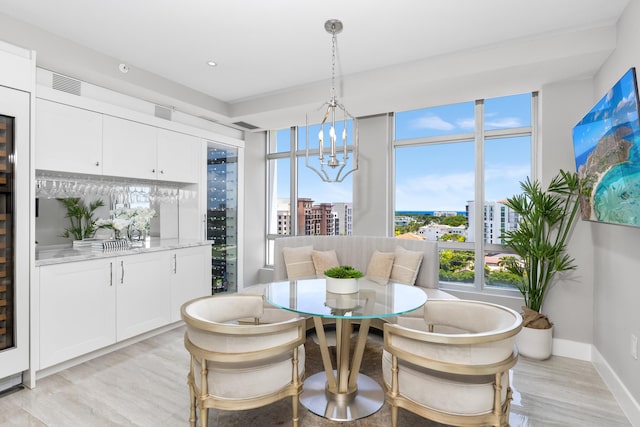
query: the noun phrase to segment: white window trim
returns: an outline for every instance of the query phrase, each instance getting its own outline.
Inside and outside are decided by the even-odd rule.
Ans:
[[[476,100],[474,106],[475,124],[476,128],[474,133],[465,133],[398,140],[392,139],[393,155],[393,161],[390,168],[393,187],[392,204],[389,209],[395,214],[395,149],[401,147],[417,146],[466,142],[474,141],[475,157],[474,161],[475,171],[475,183],[474,194],[475,200],[484,200],[484,141],[493,139],[524,136],[530,136],[531,164],[530,177],[535,180],[540,176],[540,155],[537,129],[539,125],[539,113],[538,92],[531,92],[531,125],[523,127],[492,130],[484,130],[484,100]],[[475,274],[474,284],[440,282],[440,287],[445,290],[458,291],[468,293],[480,293],[498,296],[517,297],[521,293],[516,289],[510,289],[494,287],[484,285],[484,274]],[[474,250],[474,264],[484,266],[484,253],[488,250],[494,250],[508,253],[513,252],[501,245],[485,244],[483,239],[476,239],[476,242],[438,242],[439,249],[468,250]],[[484,203],[474,203],[475,225],[476,230],[482,230]]]

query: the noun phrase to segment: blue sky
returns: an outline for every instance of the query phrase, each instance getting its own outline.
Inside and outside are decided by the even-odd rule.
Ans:
[[[467,202],[474,198],[474,148],[472,140],[447,144],[400,148],[396,150],[396,210],[464,210]],[[530,142],[528,136],[497,140],[487,140],[485,148],[485,200],[500,200],[519,192],[519,184],[530,172]],[[396,139],[402,139],[443,135],[456,135],[474,132],[474,102],[460,104],[396,113]],[[530,94],[485,100],[485,126],[487,130],[526,126],[530,125]],[[351,202],[351,177],[341,184],[323,182],[312,171],[304,166],[304,158],[299,166],[299,197],[311,197],[316,202]],[[279,196],[287,197],[289,193],[288,184],[278,187]],[[288,140],[289,134],[287,130],[278,133],[279,149],[286,148],[279,145],[282,138]],[[299,137],[299,147],[304,148],[304,134]],[[317,129],[309,134],[317,138]],[[279,184],[289,180],[280,178]]]

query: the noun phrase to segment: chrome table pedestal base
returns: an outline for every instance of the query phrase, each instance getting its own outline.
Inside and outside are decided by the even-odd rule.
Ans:
[[[327,378],[324,372],[319,372],[304,380],[303,392],[300,397],[300,403],[312,412],[318,415],[334,421],[350,421],[366,417],[378,411],[383,405],[385,397],[384,392],[378,383],[366,375],[360,374],[357,380],[357,391],[350,396],[333,394],[326,390],[326,384]]]

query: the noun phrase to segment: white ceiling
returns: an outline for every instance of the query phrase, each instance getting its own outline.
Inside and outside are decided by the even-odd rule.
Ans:
[[[331,37],[322,27],[328,18],[342,19],[345,29],[338,37],[338,77],[357,76],[361,81],[385,69],[493,47],[615,24],[629,0],[326,0],[322,1],[278,0],[0,0],[0,10],[3,14],[113,58],[130,66],[132,75],[137,70],[146,71],[194,90],[222,102],[228,110],[224,115],[259,120],[259,110],[265,110],[265,99],[287,93],[300,93],[307,87],[327,93],[331,67]],[[219,63],[217,67],[210,67],[205,63],[211,59]],[[299,100],[304,105],[310,100]]]

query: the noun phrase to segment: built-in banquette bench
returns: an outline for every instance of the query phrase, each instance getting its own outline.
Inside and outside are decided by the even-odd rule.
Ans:
[[[334,250],[339,265],[350,265],[366,274],[385,269],[380,266],[392,258],[392,264],[388,279],[367,274],[367,277],[382,282],[388,280],[417,286],[427,294],[428,299],[455,299],[454,295],[438,290],[439,264],[439,256],[436,242],[388,237],[360,236],[294,236],[277,238],[274,247],[274,281],[322,276],[322,269],[316,269],[317,264],[322,264],[322,258],[330,259]],[[256,285],[246,288],[243,292],[262,293],[265,286]],[[407,315],[414,317],[423,317],[423,311],[421,309]],[[373,322],[372,326],[382,329],[382,322]],[[413,266],[417,267],[417,271],[412,271]],[[276,311],[273,315],[278,316]]]
[[[298,252],[305,247],[312,247],[314,251],[327,251],[334,250],[340,265],[350,265],[364,273],[368,270],[374,252],[395,253],[400,248],[410,251],[422,253],[422,258],[419,264],[414,283],[406,283],[418,286],[426,292],[429,298],[440,299],[449,299],[453,296],[438,289],[439,273],[439,256],[436,242],[421,240],[413,240],[390,237],[356,236],[295,236],[275,239],[274,252],[274,281],[284,280],[288,279],[284,253],[288,249],[297,248]]]

